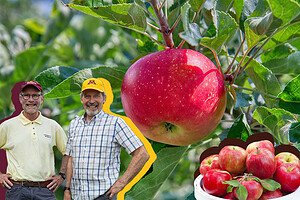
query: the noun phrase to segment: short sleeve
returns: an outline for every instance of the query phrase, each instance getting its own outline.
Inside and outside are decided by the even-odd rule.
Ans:
[[[55,127],[56,133],[56,145],[59,151],[64,155],[66,150],[67,137],[65,132],[61,126],[57,123],[56,124],[56,129]]]
[[[136,136],[130,128],[125,122],[123,119],[119,118],[118,117],[116,124],[116,139],[119,144],[126,149],[126,150],[129,154],[138,148],[143,145],[143,144],[140,139]]]
[[[72,156],[73,140],[73,135],[71,130],[73,122],[72,120],[69,126],[68,133],[68,137],[67,141],[66,150],[65,154],[71,156]]]
[[[0,123],[0,148],[1,148],[6,144],[7,136],[7,132],[6,127],[4,121],[1,125]]]

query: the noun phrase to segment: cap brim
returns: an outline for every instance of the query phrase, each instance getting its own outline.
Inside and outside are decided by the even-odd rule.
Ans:
[[[42,90],[43,89],[38,86],[34,84],[26,84],[21,87],[21,91],[25,88],[29,86],[31,86],[37,89],[37,90],[42,91]]]
[[[104,91],[100,89],[96,88],[85,88],[80,91],[82,92],[88,90],[94,90],[104,93]]]

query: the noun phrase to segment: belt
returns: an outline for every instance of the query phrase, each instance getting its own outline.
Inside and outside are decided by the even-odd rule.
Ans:
[[[41,187],[46,188],[49,183],[51,183],[51,180],[45,181],[37,181],[39,182],[31,181],[19,181],[9,180],[14,184],[16,184],[28,187]]]

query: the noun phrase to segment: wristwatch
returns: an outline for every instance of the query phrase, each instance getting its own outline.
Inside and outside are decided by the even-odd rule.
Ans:
[[[61,172],[59,172],[59,174],[65,181],[66,177],[66,174]]]
[[[66,191],[64,190],[69,190],[70,192],[70,187],[64,187],[64,189],[62,190]]]

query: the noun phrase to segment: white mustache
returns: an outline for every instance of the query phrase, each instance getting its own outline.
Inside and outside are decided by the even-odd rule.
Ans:
[[[87,106],[98,106],[98,103],[88,103]]]

